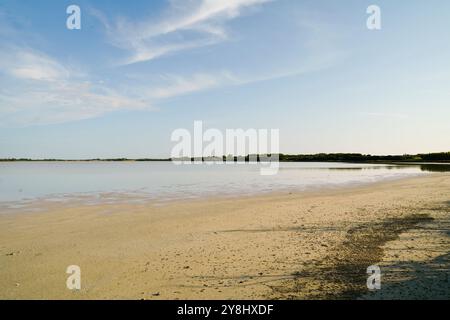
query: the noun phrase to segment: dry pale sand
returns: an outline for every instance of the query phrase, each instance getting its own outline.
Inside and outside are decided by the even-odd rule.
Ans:
[[[172,203],[161,206],[146,204],[84,205],[79,203],[48,205],[41,202],[41,212],[3,212],[0,216],[0,299],[290,299],[327,299],[432,298],[449,299],[450,199],[450,174],[440,173],[427,176],[354,188],[308,193],[279,194],[233,199],[215,199]],[[382,271],[382,289],[371,293],[366,286],[366,267],[378,264]],[[70,265],[81,266],[82,290],[72,292],[66,288],[66,268]]]

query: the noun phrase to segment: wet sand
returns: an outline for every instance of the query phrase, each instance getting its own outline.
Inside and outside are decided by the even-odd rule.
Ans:
[[[109,204],[87,205],[82,203],[62,204],[35,203],[38,212],[6,212],[2,210],[0,216],[0,299],[385,299],[450,299],[449,275],[450,227],[450,173],[435,173],[428,176],[374,184],[367,186],[309,193],[288,193],[230,199],[216,199],[172,202],[164,205],[144,204]],[[81,291],[71,291],[66,288],[66,267],[77,264],[81,269]],[[366,268],[376,264],[382,269],[381,290],[368,291]]]

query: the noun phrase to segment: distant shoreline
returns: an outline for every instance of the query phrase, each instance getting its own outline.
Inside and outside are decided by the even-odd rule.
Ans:
[[[356,153],[310,154],[303,154],[293,155],[279,154],[279,162],[335,162],[358,163],[412,164],[415,163],[421,164],[444,163],[450,163],[450,152],[435,153],[410,155],[368,155]],[[171,158],[139,158],[135,159],[129,158],[110,158],[78,159],[40,159],[18,158],[6,158],[0,159],[0,162],[128,162],[166,162],[174,160],[183,161],[200,161],[204,162],[219,161],[224,161],[231,162],[256,160],[260,162],[272,161],[267,155],[258,155],[236,156],[231,155],[226,157],[180,158],[173,159]]]

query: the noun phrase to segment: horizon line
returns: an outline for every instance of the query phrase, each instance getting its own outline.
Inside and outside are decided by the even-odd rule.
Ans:
[[[376,155],[360,153],[322,153],[286,154],[282,153],[274,154],[272,155],[277,155],[281,158],[280,161],[289,161],[293,162],[298,161],[306,161],[319,160],[316,158],[329,158],[328,161],[361,160],[384,160],[403,161],[407,160],[426,161],[421,157],[438,157],[442,156],[442,159],[437,159],[434,161],[450,161],[450,151],[445,151],[441,152],[408,154],[392,154]],[[46,161],[63,162],[88,162],[101,161],[105,162],[134,161],[155,161],[190,160],[194,161],[195,160],[210,161],[220,159],[226,160],[232,157],[236,160],[237,159],[256,157],[259,159],[263,156],[270,156],[273,154],[261,154],[231,155],[224,156],[185,157],[171,158],[154,158],[150,157],[136,158],[119,157],[109,158],[91,158],[79,159],[57,158],[36,158],[16,157],[0,158],[0,162],[27,161],[33,161],[42,162]],[[391,159],[393,158],[401,158],[399,159]]]

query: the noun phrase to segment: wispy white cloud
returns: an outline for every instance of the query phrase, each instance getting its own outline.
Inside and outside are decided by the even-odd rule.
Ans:
[[[69,77],[69,70],[49,57],[41,53],[28,49],[14,47],[10,48],[4,48],[3,46],[0,56],[0,69],[5,71],[14,77],[27,80],[35,80],[52,81],[66,79]]]
[[[122,94],[116,89],[108,87],[103,84],[90,82],[89,77],[82,76],[72,69],[64,66],[56,60],[38,51],[21,47],[2,47],[0,57],[0,107],[1,123],[12,125],[45,124],[65,122],[96,117],[115,110],[151,108],[151,102]]]
[[[99,81],[102,77],[101,72],[93,74],[88,71],[81,71],[74,67],[40,51],[17,44],[18,33],[11,27],[14,37],[0,45],[0,125],[28,125],[60,123],[97,117],[119,110],[152,110],[166,99],[227,86],[237,86],[304,74],[327,67],[339,58],[340,53],[333,48],[323,47],[323,42],[332,43],[333,34],[327,26],[312,24],[302,26],[312,38],[322,38],[322,42],[311,42],[309,46],[308,59],[301,59],[299,64],[294,67],[288,63],[274,71],[274,64],[269,67],[251,68],[246,71],[240,68],[231,72],[226,69],[220,70],[207,70],[190,73],[170,74],[161,75],[135,71],[139,79],[128,79],[122,75],[112,81]],[[112,23],[98,11],[92,11],[104,24],[112,43],[131,52],[126,63],[150,60],[168,53],[210,44],[227,39],[226,22],[243,14],[243,10],[272,0],[193,0],[187,1],[171,0],[170,9],[158,23],[143,22],[131,23],[122,19]],[[197,33],[196,37],[183,37],[185,31]]]
[[[227,39],[228,35],[225,27],[225,23],[240,16],[245,9],[275,0],[172,0],[168,11],[162,19],[158,21],[131,22],[123,18],[110,22],[106,16],[96,9],[91,9],[91,14],[97,17],[105,27],[109,41],[115,46],[128,51],[131,53],[122,63],[129,64],[151,60],[175,52],[215,44]],[[179,35],[174,38],[174,34]]]
[[[170,98],[176,96],[203,91],[209,89],[238,83],[238,80],[228,72],[222,72],[215,74],[210,74],[200,73],[185,77],[177,75],[166,75],[161,78],[167,83],[163,86],[150,89],[149,94],[152,98],[159,99]]]
[[[216,87],[238,83],[238,80],[226,71],[215,73],[199,73],[187,76],[173,75],[168,74],[159,77],[159,86],[147,86],[144,81],[130,90],[126,87],[113,88],[100,81],[92,81],[89,74],[81,73],[75,69],[64,65],[57,60],[41,52],[28,48],[13,46],[8,47],[2,46],[0,56],[0,125],[15,126],[39,125],[61,123],[98,117],[114,111],[127,110],[153,110],[159,101],[177,96],[198,92]]]

